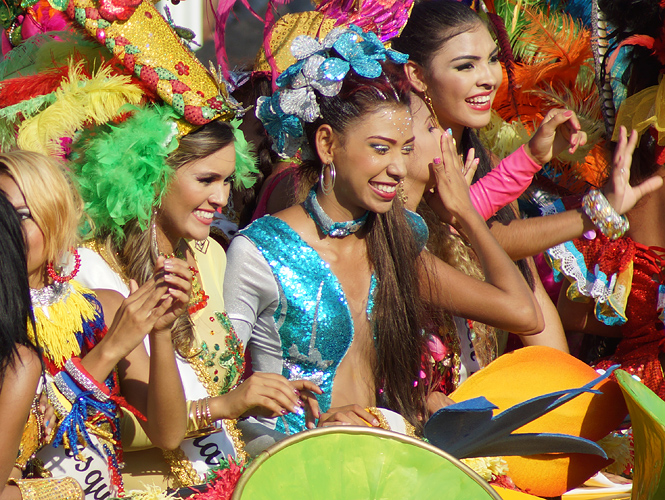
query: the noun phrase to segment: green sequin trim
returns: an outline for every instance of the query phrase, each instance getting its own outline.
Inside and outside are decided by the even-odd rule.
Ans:
[[[238,383],[244,371],[245,364],[244,353],[244,348],[233,327],[231,322],[226,313],[214,312],[215,318],[228,334],[225,336],[223,348],[220,344],[215,344],[211,347],[204,342],[202,343],[199,358],[210,372],[213,381],[218,385],[217,389],[219,394],[223,394],[233,389]]]

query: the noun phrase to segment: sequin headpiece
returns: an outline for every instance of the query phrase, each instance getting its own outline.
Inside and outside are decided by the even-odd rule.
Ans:
[[[346,28],[339,27],[332,30],[320,41],[308,36],[303,35],[296,37],[291,47],[291,52],[297,62],[288,67],[277,79],[278,90],[270,97],[260,97],[257,101],[256,115],[262,122],[267,132],[273,139],[273,146],[280,156],[292,157],[305,140],[302,122],[314,122],[321,114],[315,91],[326,97],[333,97],[340,92],[345,77],[351,71],[364,78],[373,79],[380,77],[383,73],[381,62],[389,59],[398,64],[405,64],[408,60],[408,55],[385,48],[374,32],[365,33],[354,24]]]
[[[137,217],[141,227],[146,225],[173,172],[166,160],[183,136],[214,120],[231,121],[235,136],[236,164],[235,183],[247,188],[253,183],[257,170],[254,159],[234,117],[245,110],[227,94],[225,83],[214,69],[206,70],[190,51],[186,37],[157,11],[149,0],[21,0],[7,0],[13,5],[27,9],[11,23],[15,42],[21,39],[15,32],[25,32],[14,21],[30,18],[28,11],[47,11],[69,21],[64,32],[38,34],[25,40],[9,52],[0,64],[0,140],[1,149],[15,147],[70,158],[89,212],[97,229],[107,230],[121,237],[123,224]]]

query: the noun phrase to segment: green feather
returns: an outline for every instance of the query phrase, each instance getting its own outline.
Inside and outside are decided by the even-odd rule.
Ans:
[[[106,125],[82,132],[73,147],[72,171],[85,203],[85,210],[94,225],[95,236],[110,233],[120,242],[124,237],[123,225],[136,218],[144,230],[149,224],[153,208],[159,204],[173,170],[166,162],[167,155],[177,148],[175,114],[170,106],[151,106],[144,108],[126,107],[135,111],[131,117],[119,125]]]
[[[234,188],[239,189],[249,189],[256,181],[256,176],[259,172],[257,165],[257,158],[252,146],[245,138],[243,132],[239,129],[242,119],[236,118],[229,123],[233,126],[234,138],[234,143],[236,155],[236,163],[234,183]]]

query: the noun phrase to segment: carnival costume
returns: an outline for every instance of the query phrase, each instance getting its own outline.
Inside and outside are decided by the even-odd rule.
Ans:
[[[188,434],[178,449],[166,452],[154,448],[135,421],[127,416],[122,429],[134,438],[126,445],[131,450],[126,455],[127,463],[124,472],[126,481],[135,487],[152,482],[162,486],[163,477],[168,477],[169,485],[177,487],[189,486],[204,482],[207,471],[229,457],[239,460],[247,460],[243,440],[234,420],[209,421],[205,415],[207,398],[224,394],[237,386],[244,371],[244,350],[225,312],[222,295],[226,258],[222,247],[211,238],[190,246],[197,263],[200,289],[205,292],[205,301],[193,300],[191,304],[194,340],[190,355],[183,357],[176,354],[176,360],[188,404]],[[104,249],[92,241],[89,248],[82,248],[81,281],[91,288],[108,288],[105,284],[122,279],[103,258]],[[128,287],[115,285],[113,289],[124,296],[129,295]],[[149,353],[149,343],[146,338],[144,344]]]
[[[620,326],[622,337],[614,354],[595,363],[595,367],[603,369],[618,363],[624,370],[637,377],[660,397],[665,399],[665,381],[659,356],[665,351],[665,336],[663,332],[663,309],[665,305],[665,281],[662,276],[665,265],[665,249],[658,247],[647,247],[627,237],[612,240],[599,231],[590,238],[581,238],[555,246],[547,251],[555,271],[555,278],[560,281],[564,276],[571,281],[567,289],[567,297],[573,301],[595,301],[594,314],[599,321],[610,326]]]
[[[29,328],[29,337],[34,344],[42,348],[47,383],[45,389],[49,402],[53,406],[58,422],[52,443],[33,453],[37,470],[42,468],[55,477],[69,477],[75,479],[84,489],[86,494],[101,496],[122,494],[123,489],[120,469],[122,462],[122,450],[120,434],[120,404],[135,412],[120,396],[116,371],[111,372],[102,385],[95,381],[81,365],[80,361],[104,336],[107,330],[100,304],[93,293],[72,280],[54,283],[31,293],[36,322],[36,329]]]
[[[24,72],[30,76],[3,81],[0,88],[3,99],[0,133],[3,148],[16,146],[73,159],[72,170],[85,203],[85,211],[94,224],[94,236],[107,235],[122,242],[125,223],[134,220],[149,232],[152,216],[174,171],[165,160],[178,146],[179,138],[216,119],[229,120],[242,114],[242,107],[228,96],[224,82],[213,69],[207,71],[188,48],[187,33],[176,29],[148,2],[135,1],[118,5],[96,0],[72,0],[50,5],[48,11],[68,20],[69,33],[43,34],[24,41],[18,35],[10,38],[18,47],[10,52],[0,72],[4,77],[17,74],[27,55],[37,55],[43,46],[60,45],[57,53],[67,52],[67,44],[88,49],[84,56],[48,56],[49,64]],[[187,440],[182,448],[167,455],[168,468],[160,455],[154,470],[172,473],[174,486],[185,486],[205,481],[205,472],[223,458],[246,459],[241,441],[233,421],[212,423],[206,401],[235,387],[242,375],[244,363],[241,347],[224,312],[221,290],[225,260],[223,252],[212,240],[196,243],[197,267],[189,313],[194,323],[195,345],[187,360],[178,359],[190,405],[188,431],[199,438]],[[83,274],[89,285],[114,289],[127,296],[123,270],[113,266],[115,258],[106,254],[101,244],[93,249],[83,249]],[[254,159],[238,126],[240,120],[232,122],[236,155],[235,186],[249,187],[254,181]],[[15,18],[12,32],[19,35],[21,22],[31,16]],[[142,430],[133,421],[136,445],[141,441]],[[11,14],[21,13],[25,6],[12,5]],[[64,110],[69,118],[63,121]]]

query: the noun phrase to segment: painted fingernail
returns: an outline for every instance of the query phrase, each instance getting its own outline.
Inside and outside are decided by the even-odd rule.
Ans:
[[[451,136],[452,136],[453,132],[452,134],[452,130],[453,129],[449,128],[447,130],[446,128],[446,133]]]
[[[371,423],[375,426],[379,426],[379,422],[376,418],[374,419],[373,419]]]
[[[298,397],[300,394],[299,390],[295,389],[294,388],[294,392]]]
[[[296,404],[301,407],[304,407],[304,403],[303,401],[299,399]]]
[[[475,165],[478,165],[480,160],[479,158],[475,158],[473,162],[474,162]]]
[[[435,157],[433,161],[434,164],[437,165],[441,164],[442,161],[440,157]]]
[[[169,259],[165,261],[164,265],[164,269],[168,270],[172,270],[174,267],[174,266],[173,262]]]
[[[279,412],[283,415],[287,415],[289,412],[286,410],[283,409]]]
[[[294,413],[301,416],[304,415],[304,409],[301,407],[296,407],[298,406],[294,407]]]

